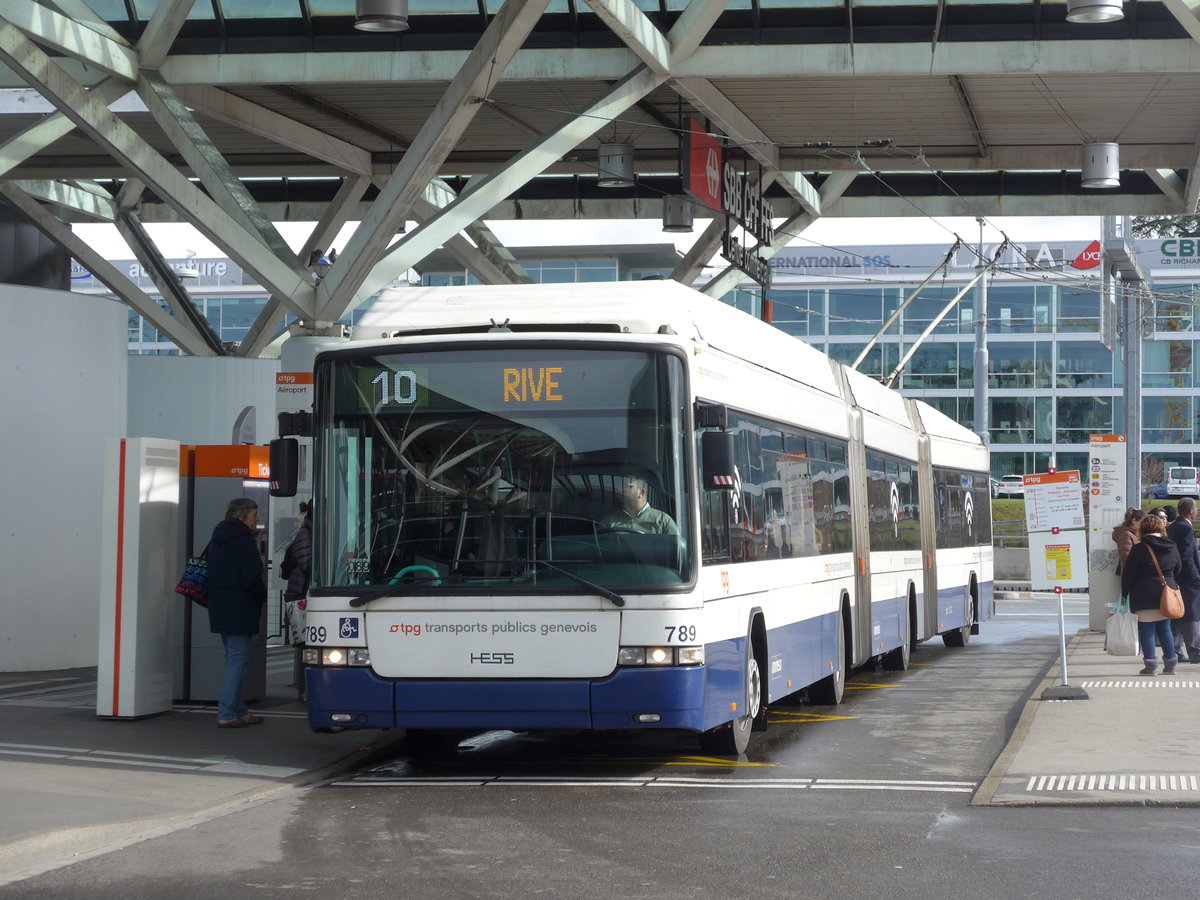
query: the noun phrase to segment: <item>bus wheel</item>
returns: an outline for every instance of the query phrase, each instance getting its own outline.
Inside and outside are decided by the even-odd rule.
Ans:
[[[941,634],[945,646],[955,648],[963,647],[968,644],[971,636],[971,624],[974,619],[974,598],[972,595],[968,602],[966,621],[966,625]]]
[[[760,714],[762,707],[762,679],[753,641],[747,637],[747,657],[744,683],[746,698],[744,713],[732,721],[700,734],[700,741],[702,749],[715,755],[742,755],[748,747],[755,720]]]
[[[911,635],[911,619],[908,606],[906,603],[902,632],[904,636],[903,644],[884,654],[881,661],[883,669],[890,671],[904,671],[909,667],[912,646]]]
[[[845,633],[840,616],[837,624],[835,666],[834,672],[810,686],[808,693],[810,702],[816,705],[836,705],[841,703],[843,697],[845,684],[846,654]]]

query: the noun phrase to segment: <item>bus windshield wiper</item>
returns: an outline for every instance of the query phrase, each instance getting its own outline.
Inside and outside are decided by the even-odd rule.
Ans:
[[[548,561],[539,559],[528,560],[531,563],[543,566],[587,588],[594,593],[610,601],[617,607],[625,607],[625,600],[620,595],[602,586],[583,578]]]
[[[364,592],[354,596],[348,601],[348,605],[353,608],[359,608],[378,599],[390,596],[399,596],[407,592],[408,588],[431,582],[441,583],[443,579],[439,576],[425,576],[412,581],[378,587]]]

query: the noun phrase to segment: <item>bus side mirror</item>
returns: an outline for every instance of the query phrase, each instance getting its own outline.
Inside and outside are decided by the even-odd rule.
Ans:
[[[270,482],[269,492],[272,497],[293,497],[297,494],[298,474],[298,440],[294,438],[282,438],[271,440],[269,447]]]
[[[705,490],[733,491],[735,486],[734,437],[733,433],[722,431],[709,431],[701,434],[701,451],[702,483]]]

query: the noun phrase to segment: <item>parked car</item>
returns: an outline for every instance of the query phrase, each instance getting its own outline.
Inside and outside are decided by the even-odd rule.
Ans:
[[[1168,489],[1166,483],[1150,487],[1143,489],[1143,499],[1155,499],[1164,500],[1168,498]]]
[[[994,499],[1000,496],[999,492],[1001,485],[1001,481],[994,478],[989,478],[991,497]]]
[[[1167,469],[1166,493],[1168,497],[1200,497],[1200,478],[1198,478],[1198,468],[1189,466],[1175,466]]]
[[[1006,475],[1000,481],[995,494],[996,498],[1023,498],[1024,492],[1023,477],[1019,475]]]

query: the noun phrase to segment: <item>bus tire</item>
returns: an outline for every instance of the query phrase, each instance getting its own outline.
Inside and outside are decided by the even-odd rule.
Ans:
[[[765,711],[762,703],[763,689],[761,672],[756,653],[757,648],[752,637],[748,635],[744,683],[746,700],[743,715],[729,722],[700,734],[700,743],[703,751],[717,755],[743,755],[747,749],[756,720]]]
[[[840,616],[837,625],[836,642],[835,669],[833,673],[810,686],[808,693],[810,702],[815,705],[837,705],[841,703],[844,694],[846,663],[846,646],[844,622]]]
[[[911,595],[905,607],[902,644],[882,656],[881,662],[883,669],[890,671],[905,671],[909,667],[912,645],[912,617],[911,612],[914,601]]]
[[[965,647],[969,643],[972,631],[972,623],[974,619],[975,600],[973,593],[969,598],[967,611],[966,622],[963,626],[943,633],[942,638],[946,647],[957,648]]]

